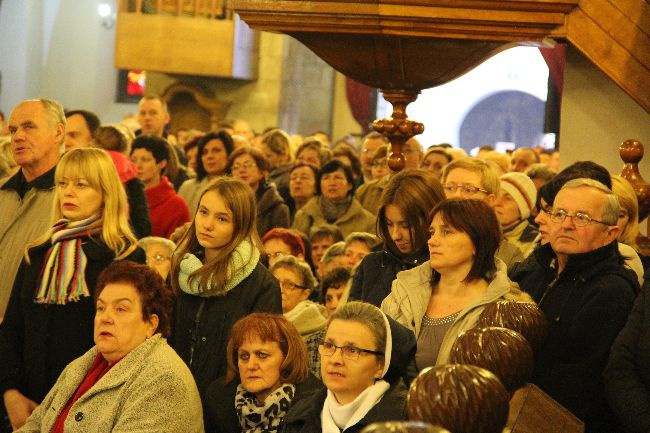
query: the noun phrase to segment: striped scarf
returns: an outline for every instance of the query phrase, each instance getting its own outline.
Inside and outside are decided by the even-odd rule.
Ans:
[[[75,302],[84,297],[89,297],[90,293],[85,280],[85,272],[87,260],[82,248],[82,238],[95,235],[101,234],[102,227],[101,212],[81,221],[71,221],[64,219],[59,220],[52,229],[51,242],[51,247],[47,250],[43,264],[40,272],[34,302],[42,304],[53,304],[64,305],[69,302]]]

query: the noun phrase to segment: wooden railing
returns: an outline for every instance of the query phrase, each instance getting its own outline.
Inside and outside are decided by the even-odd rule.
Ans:
[[[232,19],[232,8],[227,0],[119,0],[118,11],[123,12],[163,15],[173,15],[187,17],[214,19]]]

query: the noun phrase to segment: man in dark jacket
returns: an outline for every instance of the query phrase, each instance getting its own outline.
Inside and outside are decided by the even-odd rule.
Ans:
[[[581,178],[567,182],[556,196],[549,220],[550,243],[536,249],[529,259],[513,268],[510,276],[538,302],[550,322],[548,336],[536,359],[533,382],[585,422],[587,433],[617,431],[613,416],[605,399],[602,375],[612,343],[623,326],[631,309],[638,286],[635,275],[624,267],[616,242],[619,230],[616,226],[619,208],[617,199],[609,189],[597,181]]]

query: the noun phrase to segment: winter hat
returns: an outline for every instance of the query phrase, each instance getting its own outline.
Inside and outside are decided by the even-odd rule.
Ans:
[[[518,206],[522,219],[526,219],[530,216],[531,212],[535,205],[536,201],[537,191],[534,183],[527,175],[517,172],[511,172],[500,176],[500,187],[511,196]]]

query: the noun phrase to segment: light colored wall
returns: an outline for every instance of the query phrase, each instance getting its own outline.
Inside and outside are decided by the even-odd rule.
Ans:
[[[97,1],[57,0],[23,0],[18,1],[3,1],[0,10],[0,27],[2,34],[0,41],[0,68],[3,76],[2,91],[0,95],[0,106],[8,111],[23,99],[44,96],[54,98],[63,104],[66,109],[86,109],[96,112],[104,124],[119,121],[124,113],[133,112],[138,108],[135,104],[114,103],[118,71],[113,67],[114,29],[106,29],[100,25],[100,19],[97,13]],[[115,7],[115,0],[110,3]]]
[[[645,149],[645,156],[640,165],[640,170],[646,181],[650,181],[650,115],[607,77],[594,65],[574,48],[569,48],[567,53],[564,88],[561,112],[560,143],[560,159],[561,167],[565,167],[578,160],[592,160],[604,166],[612,173],[619,174],[623,164],[618,152],[619,144],[627,139],[633,138],[643,142]]]
[[[334,90],[334,97],[332,119],[332,140],[334,141],[348,134],[359,135],[362,133],[362,128],[356,121],[352,115],[347,98],[346,91],[346,77],[340,73],[336,71]]]
[[[43,13],[40,0],[24,0],[22,1],[3,1],[0,7],[0,72],[2,76],[0,91],[0,107],[7,115],[16,104],[27,97],[38,97],[40,93],[40,70],[43,48],[43,27],[41,23],[43,19]]]

